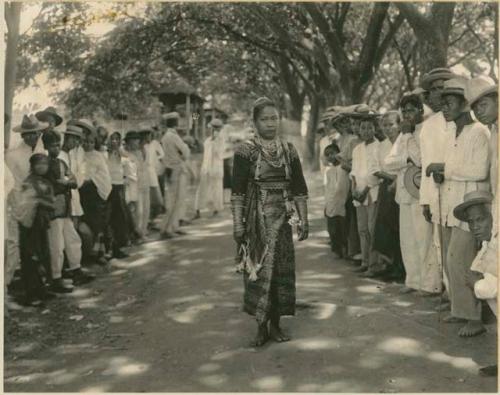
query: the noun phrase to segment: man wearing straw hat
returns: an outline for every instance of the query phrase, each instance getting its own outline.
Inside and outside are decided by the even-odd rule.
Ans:
[[[45,130],[52,130],[63,122],[63,118],[59,115],[54,107],[49,106],[45,110],[37,112],[35,115],[38,120],[49,124],[48,128]]]
[[[161,141],[165,153],[164,160],[168,175],[167,206],[167,213],[161,226],[161,232],[163,237],[168,239],[174,237],[175,233],[180,234],[185,234],[179,228],[179,224],[185,211],[185,204],[187,192],[187,176],[189,172],[188,165],[190,154],[189,148],[181,138],[178,133],[180,115],[176,112],[164,114],[162,120],[167,130]]]
[[[471,266],[471,270],[466,273],[465,278],[466,285],[472,290],[479,299],[486,300],[495,316],[497,316],[498,270],[498,230],[493,224],[493,219],[491,211],[491,205],[493,200],[493,196],[490,192],[484,191],[474,191],[464,195],[464,201],[454,209],[454,214],[457,219],[467,222],[470,230],[474,236],[479,250]],[[497,376],[497,365],[491,365],[480,369],[480,374],[487,376]]]
[[[451,315],[444,320],[448,323],[466,322],[465,326],[460,329],[459,335],[463,337],[470,337],[475,336],[486,331],[481,321],[481,304],[475,297],[473,292],[467,288],[464,282],[464,274],[469,270],[475,255],[475,240],[466,223],[455,218],[453,214],[453,209],[462,202],[463,198],[467,193],[479,190],[489,190],[488,174],[489,170],[489,132],[485,126],[472,120],[464,93],[467,81],[463,78],[456,78],[446,81],[442,92],[443,104],[443,114],[447,122],[448,143],[445,147],[445,161],[440,163],[432,163],[425,169],[427,177],[432,175],[438,187],[438,218],[442,235],[442,244],[444,260],[444,266],[449,282],[449,293],[451,304]]]
[[[24,115],[21,124],[13,129],[14,132],[22,134],[21,135],[22,140],[17,147],[6,152],[5,159],[7,165],[14,176],[16,189],[20,190],[23,182],[29,174],[30,169],[29,158],[35,153],[47,153],[43,148],[40,137],[43,131],[49,127],[49,124],[44,122],[40,122],[35,116],[31,115],[30,116]]]
[[[499,154],[498,149],[498,86],[484,78],[479,77],[470,80],[466,86],[465,95],[476,117],[480,122],[489,127],[491,133],[490,140],[490,175],[491,191],[495,197],[495,202],[494,207],[496,207],[496,199],[498,199],[498,158]],[[497,222],[496,214],[496,210],[494,210],[494,218]]]

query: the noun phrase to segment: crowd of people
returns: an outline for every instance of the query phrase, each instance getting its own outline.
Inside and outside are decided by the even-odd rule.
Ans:
[[[178,112],[163,114],[159,125],[139,128],[125,132],[115,131],[109,132],[106,127],[91,119],[70,119],[63,125],[63,118],[52,106],[33,115],[25,115],[20,125],[13,128],[13,132],[21,134],[20,144],[5,152],[5,181],[5,283],[7,292],[19,295],[23,304],[30,306],[39,306],[59,293],[71,293],[74,288],[92,282],[96,276],[87,267],[93,264],[107,265],[111,259],[128,258],[129,246],[143,243],[151,231],[159,231],[162,239],[170,239],[186,233],[180,227],[191,222],[187,217],[188,182],[194,173],[189,140],[181,138],[186,129],[181,123],[182,119]],[[221,131],[223,123],[215,118],[208,126],[210,135],[205,143],[205,156],[201,172],[204,179],[199,185],[196,202],[198,213],[206,208],[218,212],[223,208],[223,150],[225,146]],[[20,283],[21,289],[13,286]]]
[[[364,104],[328,108],[318,131],[323,135],[320,141],[325,188],[325,213],[332,252],[336,258],[348,258],[362,277],[402,281],[401,294],[416,292],[423,297],[440,296],[436,310],[450,312],[443,321],[449,323],[463,323],[458,333],[462,337],[478,336],[486,330],[482,321],[482,308],[489,305],[493,313],[497,315],[497,231],[498,127],[498,86],[483,77],[469,79],[453,74],[448,68],[438,68],[425,74],[418,89],[402,96],[398,109],[379,114]],[[486,368],[485,373],[496,374],[496,366]]]

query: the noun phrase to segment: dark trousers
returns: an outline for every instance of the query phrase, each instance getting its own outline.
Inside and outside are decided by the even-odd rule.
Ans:
[[[20,255],[21,265],[21,277],[25,292],[25,296],[29,299],[40,297],[44,294],[44,284],[42,278],[41,272],[45,271],[47,276],[50,275],[50,257],[47,232],[47,229],[36,226],[36,219],[35,224],[32,228],[27,228],[21,225],[19,227]]]
[[[346,222],[346,218],[341,216],[337,216],[331,217],[326,216],[327,222],[327,229],[329,234],[330,240],[331,250],[341,256],[343,256],[345,251],[347,247],[347,240],[346,233],[347,235]]]

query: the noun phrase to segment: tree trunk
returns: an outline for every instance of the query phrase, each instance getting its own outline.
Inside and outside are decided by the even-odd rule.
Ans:
[[[306,137],[306,157],[308,168],[313,171],[317,171],[319,168],[319,163],[317,159],[316,138],[316,131],[322,109],[322,99],[318,95],[314,95],[309,99],[310,103],[310,113],[309,120]]]
[[[5,18],[8,30],[7,35],[4,83],[5,83],[4,100],[4,111],[9,117],[9,122],[5,125],[4,132],[4,142],[5,148],[8,148],[10,140],[10,133],[12,118],[12,109],[15,89],[17,66],[17,57],[19,37],[20,16],[22,3],[18,2],[5,3]]]

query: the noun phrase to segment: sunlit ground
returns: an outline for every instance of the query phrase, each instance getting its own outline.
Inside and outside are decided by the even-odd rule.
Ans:
[[[95,283],[57,301],[41,310],[27,309],[11,311],[6,323],[5,364],[5,390],[10,391],[154,392],[171,391],[219,392],[281,392],[496,392],[496,380],[477,376],[477,369],[494,361],[496,353],[496,328],[488,324],[488,333],[473,339],[460,339],[457,335],[459,326],[442,324],[433,309],[438,301],[398,293],[398,285],[360,279],[352,272],[348,262],[331,260],[325,238],[322,198],[312,199],[311,239],[297,245],[297,315],[283,320],[283,327],[293,337],[291,342],[282,344],[270,343],[258,350],[248,346],[256,328],[253,319],[241,312],[242,280],[235,272],[231,222],[228,209],[220,218],[205,218],[186,228],[190,235],[171,241],[154,241],[139,248],[133,257],[113,263],[107,272],[101,273]]]

